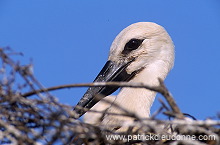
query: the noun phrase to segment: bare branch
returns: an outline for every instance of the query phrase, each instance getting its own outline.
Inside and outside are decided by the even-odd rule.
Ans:
[[[22,95],[23,97],[27,97],[37,94],[37,93],[41,93],[47,91],[52,91],[62,89],[66,89],[78,87],[95,87],[110,86],[127,87],[140,88],[144,88],[154,91],[158,92],[162,91],[160,87],[150,86],[142,83],[126,82],[97,82],[93,83],[85,83],[75,84],[71,84],[55,86],[43,89],[36,90],[34,91],[28,92]]]

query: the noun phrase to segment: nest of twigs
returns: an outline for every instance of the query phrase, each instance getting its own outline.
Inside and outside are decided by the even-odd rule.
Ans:
[[[15,53],[8,48],[0,49],[0,101],[0,144],[42,144],[46,145],[57,144],[149,144],[163,144],[182,145],[196,144],[200,145],[207,144],[211,144],[216,145],[220,144],[220,123],[218,115],[215,119],[201,120],[195,120],[189,116],[185,115],[181,112],[170,94],[162,82],[160,86],[153,87],[140,84],[120,83],[80,84],[65,85],[48,88],[44,88],[38,80],[33,76],[31,64],[21,65],[18,61],[13,59],[13,55],[20,55],[19,53]],[[74,87],[112,85],[131,87],[140,87],[156,91],[162,94],[167,102],[168,103],[161,102],[161,108],[148,119],[141,119],[125,110],[123,115],[135,118],[135,123],[127,124],[128,130],[124,132],[118,133],[111,130],[107,130],[105,126],[97,126],[86,124],[80,120],[76,120],[72,118],[74,112],[72,111],[74,106],[69,106],[62,104],[52,95],[49,92],[53,90]],[[156,119],[157,115],[162,113],[167,116],[167,120]],[[134,127],[136,131],[132,131]]]

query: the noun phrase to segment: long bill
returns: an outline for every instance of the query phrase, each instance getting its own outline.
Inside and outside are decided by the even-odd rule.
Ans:
[[[116,91],[119,87],[115,86],[104,86],[100,87],[89,87],[85,94],[84,95],[73,110],[74,112],[74,118],[77,119],[87,112],[85,110],[92,108],[93,106],[103,98],[111,94]],[[129,74],[126,71],[127,66],[131,64],[134,60],[134,59],[130,61],[126,63],[127,62],[118,63],[111,61],[107,61],[106,63],[100,72],[95,79],[94,82],[110,82],[129,81],[134,75],[135,77],[136,72]]]

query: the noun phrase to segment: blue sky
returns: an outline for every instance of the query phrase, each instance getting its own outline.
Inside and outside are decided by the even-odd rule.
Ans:
[[[219,46],[220,38],[220,4],[219,0],[182,0],[178,1],[174,0],[157,0],[153,1],[147,0],[139,0],[135,1],[127,0],[116,1],[116,0],[107,1],[95,0],[92,1],[86,0],[79,1],[69,0],[0,0],[0,47],[10,46],[14,51],[21,52],[25,55],[19,58],[22,63],[28,63],[32,58],[34,66],[34,74],[45,87],[63,84],[92,82],[95,77],[105,63],[107,59],[109,48],[116,35],[125,27],[133,23],[141,21],[146,21],[155,22],[163,26],[168,32],[174,41],[176,54],[175,65],[165,82],[167,86],[175,98],[181,110],[194,116],[199,119],[205,119],[206,117],[215,116],[220,110],[220,96],[219,92],[220,70],[219,64],[220,60],[220,50]],[[56,91],[52,93],[63,103],[73,105],[79,100],[86,90],[86,88],[78,88],[74,89],[67,89],[60,91]],[[159,95],[158,94],[152,109],[153,113],[160,105],[158,102]]]

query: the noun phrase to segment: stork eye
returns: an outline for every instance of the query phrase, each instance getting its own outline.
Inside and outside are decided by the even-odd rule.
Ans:
[[[126,54],[132,51],[133,50],[137,49],[142,43],[144,39],[132,39],[128,42],[127,42],[125,46],[123,52],[122,50],[122,54]]]

